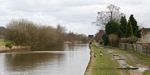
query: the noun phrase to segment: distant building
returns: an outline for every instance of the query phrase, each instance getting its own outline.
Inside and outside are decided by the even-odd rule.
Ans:
[[[90,40],[91,42],[94,38],[94,35],[88,35],[89,42]]]
[[[140,42],[143,43],[150,43],[150,28],[142,28],[141,31],[141,38]]]
[[[88,35],[88,39],[89,38],[93,39],[94,37],[94,35]]]

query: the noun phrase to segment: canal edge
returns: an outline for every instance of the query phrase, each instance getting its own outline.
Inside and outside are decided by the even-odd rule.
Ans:
[[[90,58],[85,71],[84,74],[85,75],[92,75],[92,71],[90,69],[91,65],[92,67],[92,62],[91,64],[93,57],[92,56],[92,52],[91,48],[89,48],[90,52]]]

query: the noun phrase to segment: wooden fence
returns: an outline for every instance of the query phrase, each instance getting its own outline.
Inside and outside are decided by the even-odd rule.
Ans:
[[[150,56],[150,45],[146,44],[132,44],[124,43],[120,43],[119,45],[120,49],[127,50],[133,50],[139,53],[143,54],[147,56]]]

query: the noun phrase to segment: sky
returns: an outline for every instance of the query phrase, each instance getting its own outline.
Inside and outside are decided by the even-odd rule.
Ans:
[[[120,11],[126,14],[127,18],[131,15],[129,14],[134,14],[134,16],[138,22],[138,24],[142,27],[146,27],[146,28],[150,27],[150,14],[150,8],[149,10],[150,4],[150,0],[0,0],[0,26],[6,26],[9,22],[13,20],[26,19],[30,21],[32,21],[39,24],[52,26],[55,27],[59,24],[65,27],[67,32],[72,32],[84,34],[95,34],[101,28],[91,23],[96,21],[97,12],[100,11],[104,11],[108,5],[113,4],[121,8]]]

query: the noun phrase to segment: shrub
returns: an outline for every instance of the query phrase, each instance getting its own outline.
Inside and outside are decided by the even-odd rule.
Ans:
[[[103,43],[105,46],[109,44],[108,37],[107,33],[106,35],[105,33],[102,37]]]
[[[117,22],[113,21],[109,21],[106,25],[106,34],[109,34],[107,35],[112,34],[119,34],[120,32],[119,24]]]
[[[12,48],[14,44],[12,41],[6,41],[5,46],[7,48],[12,49]]]

